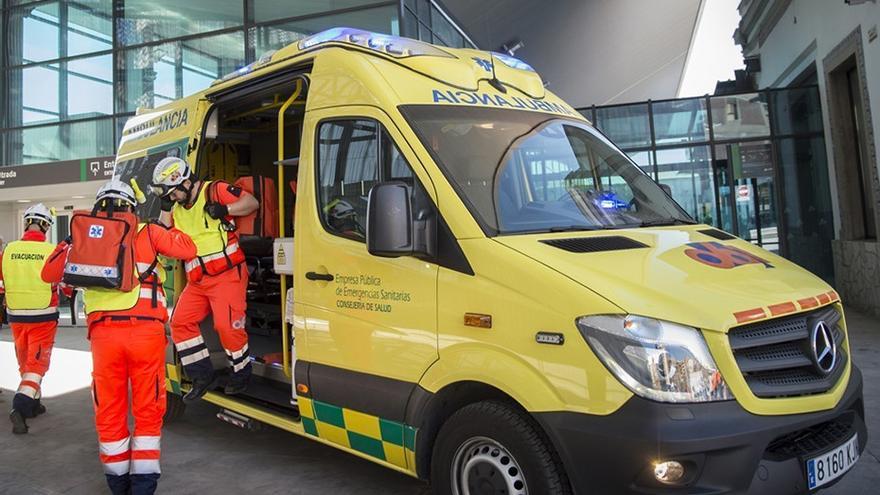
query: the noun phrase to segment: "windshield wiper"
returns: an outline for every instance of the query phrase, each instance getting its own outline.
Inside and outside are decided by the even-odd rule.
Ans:
[[[600,230],[604,228],[603,226],[595,226],[573,225],[568,226],[561,226],[551,227],[546,230],[549,232],[562,232],[581,231],[585,231]]]
[[[679,219],[656,219],[654,220],[647,220],[640,223],[638,227],[644,227],[665,226],[676,225],[680,224],[687,225],[694,225],[699,222],[694,221]]]

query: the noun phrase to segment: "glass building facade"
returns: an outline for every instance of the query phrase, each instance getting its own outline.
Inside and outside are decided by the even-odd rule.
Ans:
[[[157,0],[82,0],[56,1],[2,0],[2,79],[0,89],[3,119],[0,134],[0,167],[114,155],[123,124],[140,107],[155,107],[208,87],[212,81],[258,59],[264,53],[284,46],[316,32],[339,25],[425,40],[437,44],[457,47],[474,46],[440,4],[429,0]]]
[[[792,260],[828,281],[833,281],[832,240],[834,233],[827,160],[818,87],[804,87],[767,90],[752,93],[645,102],[622,105],[585,108],[580,111],[662,186],[699,222],[716,226]]]

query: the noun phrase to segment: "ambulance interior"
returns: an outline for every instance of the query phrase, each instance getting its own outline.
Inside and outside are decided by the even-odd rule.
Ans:
[[[298,161],[308,83],[307,77],[303,74],[286,77],[274,84],[258,84],[217,99],[210,111],[201,141],[196,173],[203,180],[221,179],[232,183],[250,185],[261,205],[255,218],[238,220],[239,243],[246,255],[249,277],[246,326],[249,336],[249,349],[253,370],[252,382],[243,398],[265,407],[291,412],[291,356],[285,356],[283,330],[291,327],[282,321],[282,282],[290,289],[294,277],[274,273],[273,241],[281,235],[282,227],[278,222],[283,221],[283,236],[292,238]],[[219,379],[214,383],[219,390],[225,383],[230,368],[226,356],[209,317],[202,325],[202,332],[211,353],[211,359]],[[278,187],[284,188],[284,207],[280,216]],[[283,145],[279,148],[279,127],[283,125]],[[279,184],[279,166],[283,168],[283,184]],[[292,260],[293,252],[284,254]]]

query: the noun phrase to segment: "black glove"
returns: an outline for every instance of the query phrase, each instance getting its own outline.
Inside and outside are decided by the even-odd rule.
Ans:
[[[69,245],[72,245],[72,236],[68,235],[63,241],[65,243]]]
[[[214,219],[224,219],[228,214],[228,206],[217,203],[210,203],[205,206],[205,211],[208,215]]]
[[[170,197],[166,196],[160,199],[160,207],[161,211],[166,212],[171,212],[173,208],[175,202]]]

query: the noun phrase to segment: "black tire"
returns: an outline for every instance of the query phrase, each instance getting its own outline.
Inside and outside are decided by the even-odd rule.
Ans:
[[[186,405],[183,400],[181,395],[176,394],[172,392],[166,392],[166,411],[163,420],[164,423],[171,423],[183,417],[186,409]]]
[[[468,405],[454,413],[441,427],[434,445],[431,467],[431,482],[434,493],[440,495],[472,495],[476,493],[491,493],[510,495],[530,494],[535,495],[551,494],[571,495],[570,484],[558,458],[545,435],[528,413],[501,402],[485,401]],[[476,485],[482,490],[492,487],[490,491],[476,491]],[[466,488],[465,477],[469,482]]]

